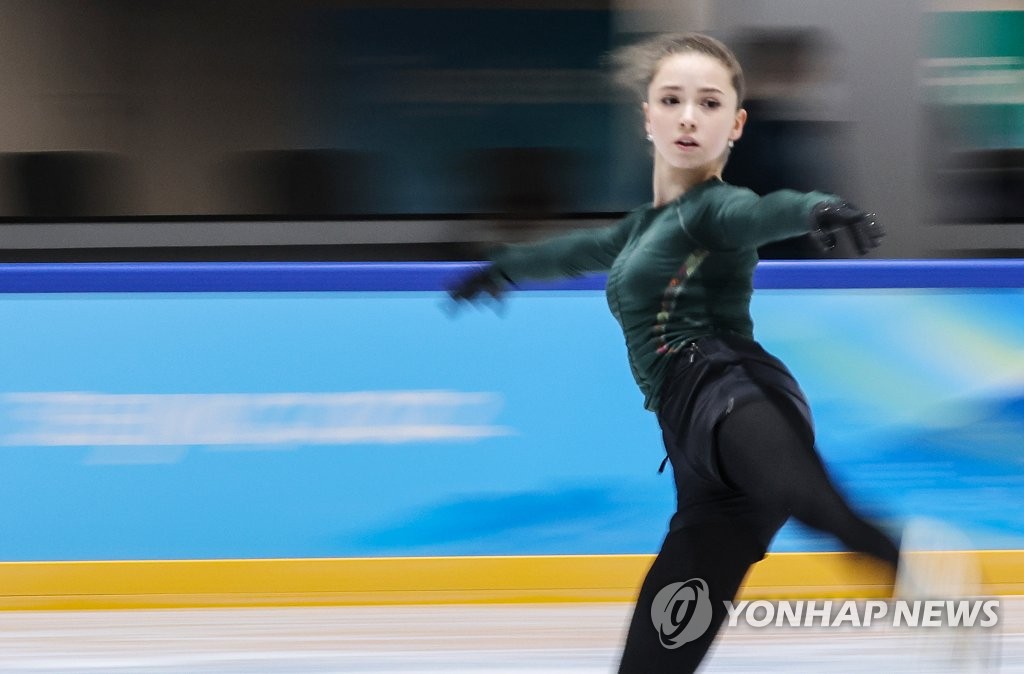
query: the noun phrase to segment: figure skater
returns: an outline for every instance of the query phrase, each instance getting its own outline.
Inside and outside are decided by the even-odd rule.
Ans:
[[[897,566],[899,548],[887,535],[856,513],[834,486],[817,452],[809,405],[789,370],[755,341],[749,308],[758,246],[801,235],[830,250],[844,231],[862,256],[877,245],[884,232],[871,215],[828,193],[781,190],[761,197],[747,189],[725,183],[721,176],[732,146],[741,139],[746,119],[743,72],[733,53],[718,40],[699,34],[670,34],[623,49],[614,56],[621,77],[634,83],[641,96],[645,130],[653,149],[653,199],[608,228],[573,232],[537,243],[512,245],[498,250],[486,266],[462,279],[449,293],[457,301],[475,301],[485,294],[498,298],[507,287],[525,279],[547,279],[607,271],[606,294],[610,309],[624,331],[630,367],[645,398],[645,407],[657,415],[677,490],[677,508],[662,546],[643,583],[627,635],[619,671],[628,673],[691,672],[700,665],[726,615],[725,601],[733,600],[749,567],[763,557],[774,535],[789,517],[837,537],[848,548]],[[706,607],[710,603],[707,627],[700,635],[686,634],[682,611]],[[658,625],[651,616],[673,611],[666,624]]]

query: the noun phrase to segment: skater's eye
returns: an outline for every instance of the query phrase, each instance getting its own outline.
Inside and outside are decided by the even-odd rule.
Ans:
[[[660,99],[660,102],[664,105],[675,105],[679,103],[678,97],[674,96],[665,96]]]
[[[702,101],[702,105],[709,109],[715,109],[720,108],[722,104],[718,99],[712,98],[708,98],[703,100]]]

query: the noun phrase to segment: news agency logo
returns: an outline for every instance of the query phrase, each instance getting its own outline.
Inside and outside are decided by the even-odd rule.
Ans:
[[[993,599],[964,599],[931,600],[859,601],[849,600],[745,601],[724,601],[728,627],[737,627],[741,620],[747,627],[868,628],[879,626],[898,628],[994,628],[1000,621],[1000,601]],[[710,628],[713,614],[707,582],[698,577],[682,582],[670,583],[657,593],[651,607],[651,617],[663,648],[676,649],[699,638]]]
[[[672,583],[661,589],[655,597],[651,609],[651,615],[654,625],[658,632],[661,645],[668,649],[675,649],[700,637],[706,632],[712,622],[712,608],[707,584],[703,579],[694,578],[683,582]]]
[[[769,602],[764,600],[732,602],[725,602],[729,627],[736,627],[741,619],[749,627],[807,627],[830,628],[869,627],[876,625],[897,628],[907,627],[914,628],[992,628],[999,624],[999,601],[992,599],[947,599],[943,600],[919,600],[817,601],[813,600]]]

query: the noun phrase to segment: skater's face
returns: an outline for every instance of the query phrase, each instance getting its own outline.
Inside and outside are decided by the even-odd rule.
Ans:
[[[724,63],[713,57],[699,52],[690,51],[671,55],[663,59],[648,88],[648,100],[643,104],[646,131],[651,137],[657,155],[674,168],[685,169],[704,168],[724,163],[728,152],[728,143],[740,138],[747,115],[746,111],[738,108],[737,93],[732,83],[732,74]]]

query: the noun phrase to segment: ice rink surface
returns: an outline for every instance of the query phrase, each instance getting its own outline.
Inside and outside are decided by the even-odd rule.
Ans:
[[[525,673],[566,672],[582,674],[613,672],[631,607],[624,604],[545,604],[541,605],[504,605],[128,610],[96,611],[12,611],[0,613],[0,672],[63,674],[350,673],[462,673],[466,672]],[[974,637],[964,641],[944,630],[931,628],[859,628],[725,627],[703,672],[1024,672],[1024,597],[1002,599],[999,628],[972,631]],[[966,647],[983,653],[981,668],[950,662],[951,648]]]

